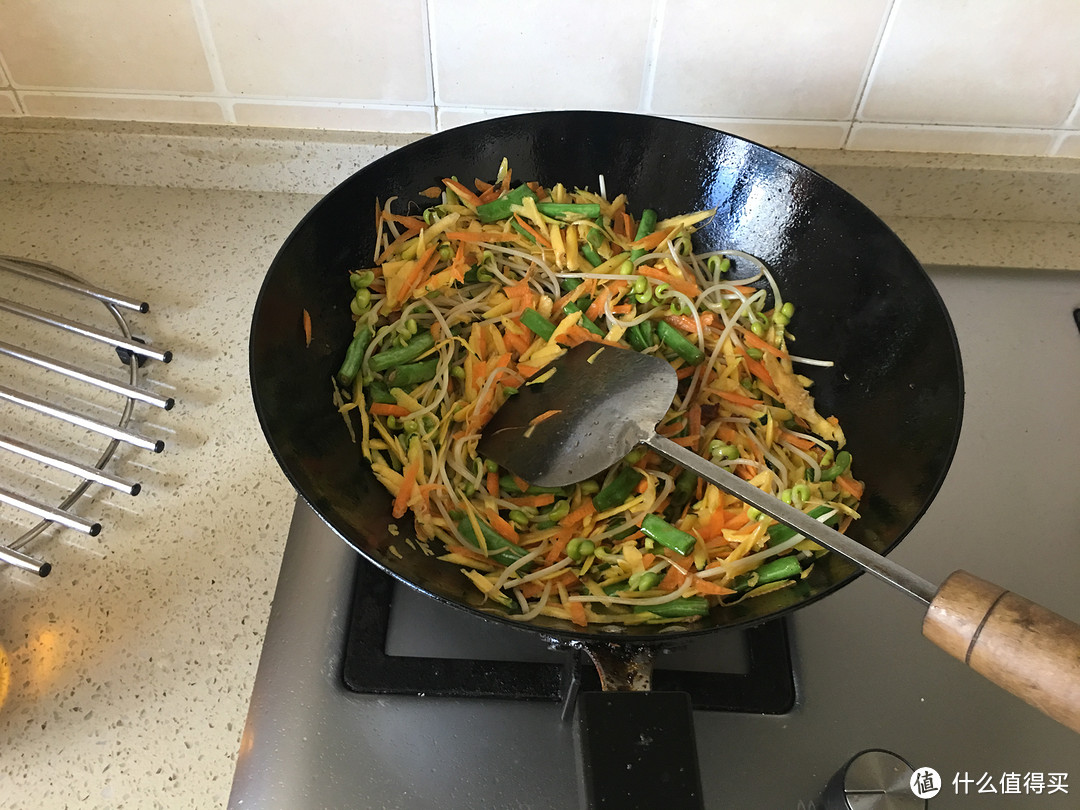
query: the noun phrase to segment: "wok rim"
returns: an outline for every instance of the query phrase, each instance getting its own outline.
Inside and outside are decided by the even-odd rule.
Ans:
[[[955,412],[947,416],[954,424],[946,443],[942,445],[943,461],[932,482],[927,485],[925,498],[906,526],[878,553],[889,555],[917,525],[936,498],[949,473],[962,432],[965,396],[962,356],[955,328],[943,299],[917,257],[880,216],[838,184],[806,164],[745,137],[689,121],[647,114],[583,110],[520,113],[471,123],[422,137],[399,147],[357,169],[314,204],[296,224],[276,252],[261,283],[249,332],[249,377],[253,402],[262,433],[275,459],[294,490],[328,528],[359,555],[358,564],[371,564],[398,582],[448,606],[521,631],[539,635],[551,643],[563,645],[613,645],[628,648],[663,646],[688,641],[713,633],[746,628],[779,619],[834,593],[866,572],[841,556],[841,563],[849,569],[845,575],[797,601],[760,616],[748,616],[720,625],[652,625],[649,634],[626,633],[618,625],[599,625],[596,629],[556,628],[527,623],[459,601],[429,588],[425,582],[395,570],[349,538],[348,529],[339,527],[313,499],[273,431],[256,380],[255,344],[259,321],[274,270],[307,225],[320,215],[357,177],[388,162],[407,160],[413,152],[422,150],[431,141],[446,138],[450,133],[485,132],[497,123],[528,122],[570,115],[587,116],[615,128],[628,122],[644,120],[664,122],[734,139],[776,156],[782,161],[819,179],[867,214],[907,257],[911,266],[924,278],[947,331],[950,355],[954,360],[958,393]]]

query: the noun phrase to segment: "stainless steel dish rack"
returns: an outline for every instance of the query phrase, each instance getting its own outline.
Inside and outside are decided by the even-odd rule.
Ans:
[[[124,312],[148,313],[147,303],[101,289],[62,269],[43,262],[0,255],[0,528],[0,561],[46,577],[52,564],[24,550],[35,539],[51,530],[70,529],[93,537],[101,531],[101,522],[79,515],[74,507],[93,485],[136,496],[142,484],[105,470],[121,446],[161,453],[165,442],[131,426],[139,404],[170,410],[175,399],[156,393],[148,381],[147,361],[170,362],[173,356],[132,333]]]

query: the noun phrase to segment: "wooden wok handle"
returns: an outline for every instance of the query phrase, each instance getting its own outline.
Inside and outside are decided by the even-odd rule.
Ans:
[[[941,648],[990,680],[1075,731],[1080,732],[1080,625],[1005,589],[960,570],[950,575],[937,591],[924,618],[923,634]]]

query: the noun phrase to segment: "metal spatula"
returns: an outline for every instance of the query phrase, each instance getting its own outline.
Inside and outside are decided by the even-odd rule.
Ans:
[[[935,643],[991,680],[1072,728],[1080,732],[1080,626],[1018,596],[963,571],[954,572],[939,589],[926,580],[656,432],[656,426],[669,409],[679,383],[674,369],[662,358],[595,343],[582,343],[536,374],[490,420],[479,443],[478,452],[535,485],[558,486],[579,482],[613,465],[640,443],[808,538],[841,555],[928,606],[922,631]]]

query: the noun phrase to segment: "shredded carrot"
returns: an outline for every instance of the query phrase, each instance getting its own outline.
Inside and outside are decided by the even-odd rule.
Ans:
[[[745,396],[732,392],[712,389],[718,396],[733,403],[752,408],[756,408],[763,405],[762,401]]]
[[[416,287],[421,285],[438,261],[438,255],[435,251],[437,246],[433,244],[428,247],[416,261],[407,278],[399,291],[400,298],[393,304],[399,304],[405,301]]]
[[[303,326],[305,338],[305,346],[309,348],[312,340],[312,323],[310,314],[306,308],[302,312],[303,320]]]
[[[630,247],[644,249],[648,251],[652,250],[657,247],[675,233],[677,229],[677,226],[667,230],[657,230],[639,240],[634,241],[630,243]]]
[[[403,479],[393,503],[392,514],[395,519],[400,519],[405,515],[409,501],[413,493],[422,458],[418,456],[405,466],[403,473]]]
[[[546,247],[551,247],[550,241],[527,223],[521,216],[515,213],[514,218],[515,222],[524,230],[531,235],[537,244]]]
[[[516,544],[519,540],[518,532],[512,523],[503,518],[499,515],[498,511],[493,508],[488,508],[485,513],[488,520],[489,524],[498,534],[509,542]]]
[[[439,198],[442,194],[442,188],[438,186],[433,186],[419,192],[420,195],[431,199]]]
[[[726,515],[724,509],[718,507],[713,512],[706,523],[700,527],[700,533],[704,539],[709,540],[722,535],[721,534],[726,525]]]
[[[735,346],[736,350],[743,358],[744,363],[748,371],[767,385],[771,390],[775,391],[776,387],[771,375],[762,363],[752,358],[742,346]]]
[[[485,487],[489,495],[493,497],[497,497],[499,493],[499,480],[498,473],[490,470],[486,475]]]
[[[587,617],[583,603],[574,601],[567,601],[566,607],[570,615],[571,620],[575,625],[583,627],[587,626],[588,622]]]
[[[636,270],[637,273],[662,282],[668,284],[671,289],[681,292],[692,298],[696,298],[701,292],[700,288],[695,282],[675,277],[669,273],[654,266],[646,265],[639,265]]]
[[[506,329],[503,333],[503,339],[508,349],[520,355],[526,351],[532,342],[528,335],[523,332],[516,332],[510,329]],[[517,320],[513,323],[519,323]]]
[[[605,303],[611,296],[614,291],[611,284],[607,284],[603,288],[590,305],[586,311],[586,317],[594,321],[604,312]]]
[[[535,295],[528,282],[528,278],[523,278],[522,280],[512,285],[503,286],[502,290],[503,294],[510,298],[531,298]]]
[[[386,211],[383,216],[384,220],[398,223],[407,227],[405,228],[418,230],[424,227],[426,223],[421,218],[403,215],[397,215]]]
[[[555,497],[553,493],[544,493],[535,495],[525,495],[507,499],[512,503],[520,507],[532,507],[537,508],[549,505],[554,503]]]
[[[780,439],[803,451],[810,451],[818,446],[814,442],[796,435],[788,431],[784,430],[779,433]]]
[[[560,529],[551,541],[550,546],[545,556],[545,561],[549,564],[555,563],[563,554],[566,547],[573,535],[572,529],[564,527]]]
[[[748,330],[740,334],[743,341],[751,346],[774,355],[780,358],[785,359],[789,358],[789,354],[785,351],[778,348]]]
[[[720,585],[705,579],[695,577],[692,586],[699,594],[710,595],[728,595],[735,592],[731,589]]]
[[[583,523],[586,517],[596,512],[596,508],[591,497],[583,502],[580,506],[570,512],[563,518],[559,522],[560,526],[573,528]]]
[[[378,416],[385,416],[404,417],[410,414],[409,409],[401,405],[394,403],[373,402],[369,407],[368,411],[371,415]]]
[[[673,591],[680,587],[686,579],[686,575],[678,568],[673,565],[667,568],[665,575],[657,585],[658,589],[669,592]]]
[[[857,499],[862,497],[864,490],[864,484],[846,475],[839,475],[835,480],[839,487]]]
[[[557,415],[562,412],[562,409],[550,409],[534,417],[529,421],[529,425],[537,425]]]
[[[465,242],[515,242],[520,241],[520,235],[515,232],[475,231],[449,231],[445,233],[447,240]]]

